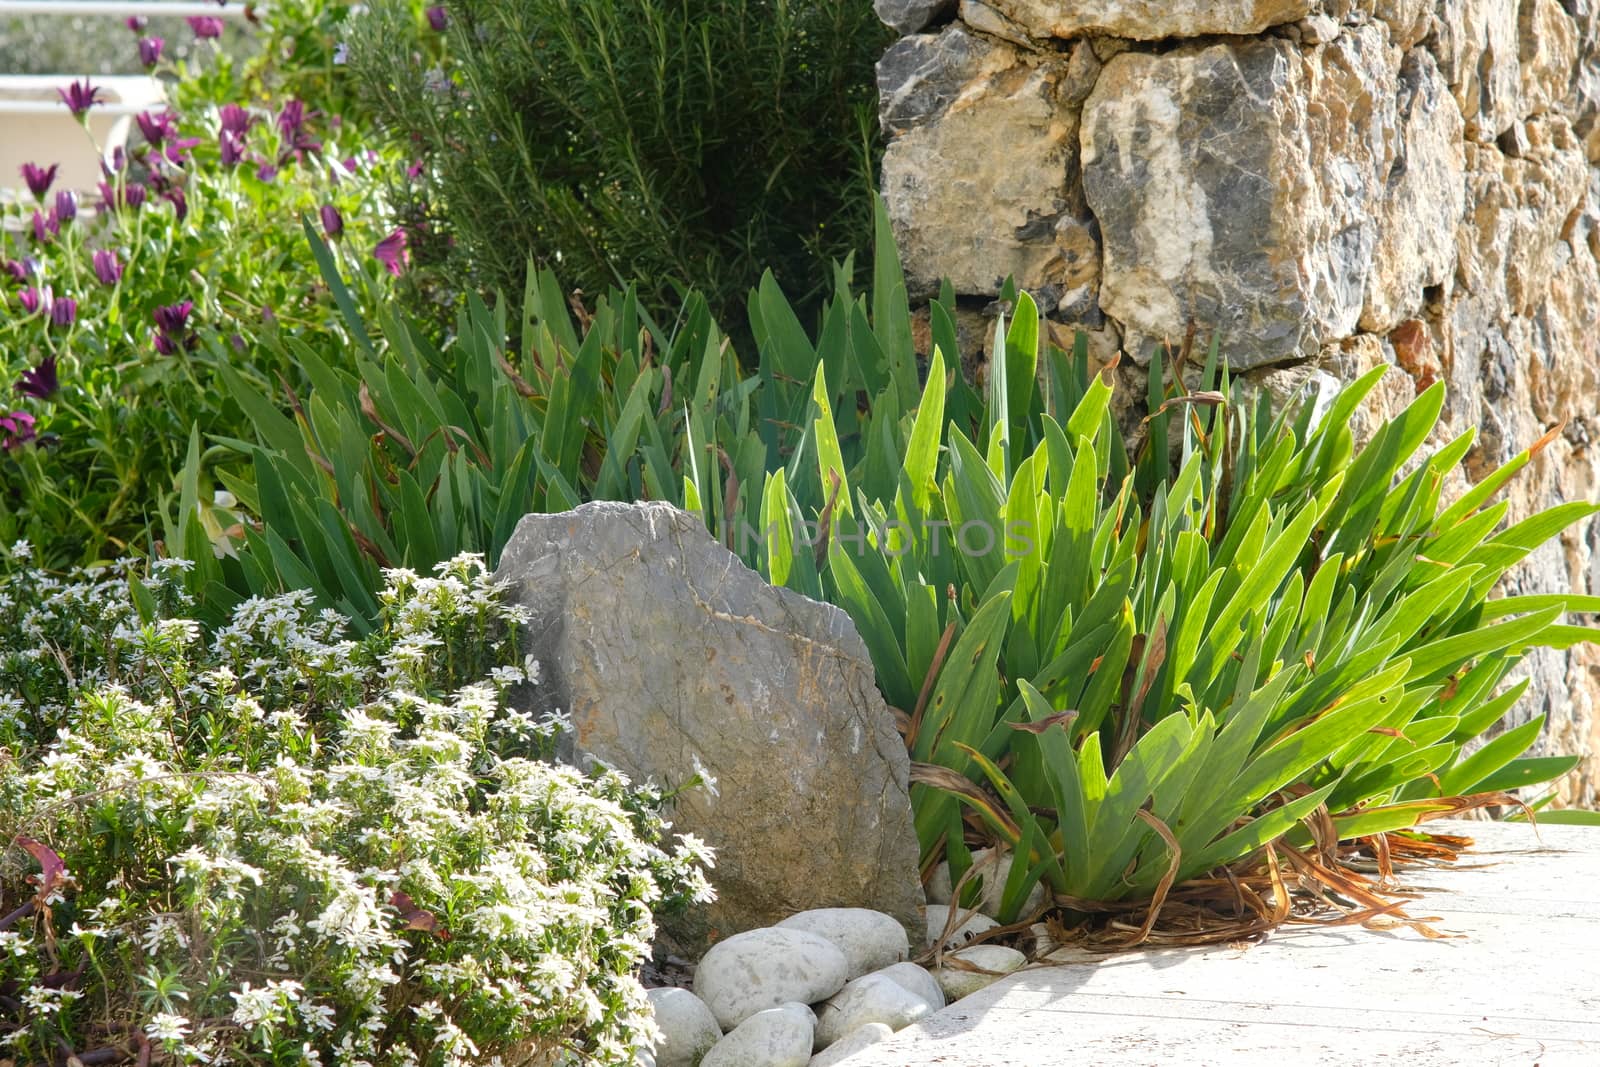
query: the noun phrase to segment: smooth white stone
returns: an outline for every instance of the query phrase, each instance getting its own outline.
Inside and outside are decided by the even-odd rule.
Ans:
[[[711,1009],[698,997],[686,989],[668,987],[646,990],[655,1020],[663,1035],[662,1039],[654,1048],[654,1067],[695,1067],[708,1050],[723,1038],[723,1033]]]
[[[726,1033],[756,1013],[788,1002],[817,1003],[840,991],[847,979],[847,959],[829,940],[803,930],[768,927],[737,934],[714,945],[701,960],[695,974],[694,992],[707,1004]]]
[[[904,927],[891,916],[881,912],[862,908],[822,908],[798,913],[778,923],[776,928],[805,930],[828,940],[843,952],[847,961],[847,979],[852,979],[908,958],[910,946]]]
[[[1016,949],[995,945],[977,945],[948,954],[945,958],[961,960],[997,974],[989,974],[947,966],[938,968],[933,974],[950,1003],[980,990],[1023,967],[1026,963],[1026,957]]]
[[[802,1003],[787,1003],[755,1013],[726,1035],[705,1056],[699,1067],[806,1067],[811,1057],[816,1019],[810,1008]]]
[[[810,1059],[808,1067],[832,1067],[870,1046],[893,1036],[894,1031],[882,1023],[867,1023]]]
[[[932,1013],[935,1009],[932,1004],[908,990],[890,978],[879,975],[867,975],[850,982],[819,1008],[815,1036],[814,1051],[821,1051],[867,1023],[879,1022],[897,1031]]]

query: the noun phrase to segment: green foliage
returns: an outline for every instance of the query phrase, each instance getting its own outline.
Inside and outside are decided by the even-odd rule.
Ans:
[[[1130,463],[1110,413],[1111,387],[1052,353],[1042,389],[1037,387],[1036,308],[1021,295],[1011,327],[999,329],[984,433],[945,424],[942,457],[935,450],[947,383],[937,354],[914,424],[896,442],[905,460],[893,494],[862,494],[855,514],[838,514],[826,589],[852,615],[874,657],[886,697],[910,713],[916,826],[925,852],[938,853],[965,836],[964,808],[1026,864],[1007,887],[1001,918],[1009,921],[1036,882],[1084,901],[1152,896],[1167,876],[1182,880],[1246,858],[1325,806],[1342,838],[1407,827],[1455,795],[1499,792],[1564,775],[1577,758],[1519,758],[1538,736],[1542,716],[1465,755],[1462,746],[1491,729],[1526,686],[1495,694],[1528,649],[1592,639],[1592,632],[1560,623],[1564,611],[1595,611],[1600,600],[1575,594],[1487,600],[1504,572],[1563,529],[1600,511],[1593,504],[1563,504],[1496,533],[1505,506],[1487,503],[1504,478],[1494,474],[1451,507],[1441,506],[1441,484],[1471,446],[1470,432],[1418,458],[1442,411],[1442,386],[1432,387],[1358,450],[1347,424],[1381,370],[1349,386],[1319,422],[1307,403],[1276,414],[1238,389],[1189,395],[1164,387],[1159,356],[1152,365],[1149,445]],[[964,847],[950,847],[953,878],[964,873]],[[1175,418],[1176,465],[1164,446]]]
[[[1005,894],[1006,919],[1041,879],[1059,894],[1091,900],[1151,894],[1169,871],[1181,879],[1246,858],[1324,805],[1345,837],[1411,826],[1458,794],[1489,794],[1548,781],[1572,769],[1575,758],[1523,757],[1543,725],[1537,719],[1463,754],[1502,719],[1522,690],[1500,688],[1527,649],[1589,640],[1590,631],[1561,623],[1564,611],[1595,611],[1600,599],[1567,594],[1488,600],[1500,577],[1536,547],[1600,507],[1569,503],[1505,528],[1493,496],[1533,453],[1525,453],[1445,507],[1440,487],[1471,446],[1470,433],[1420,457],[1442,410],[1437,386],[1357,449],[1347,424],[1377,376],[1348,387],[1319,422],[1308,403],[1278,411],[1217,377],[1213,350],[1202,377],[1220,388],[1184,394],[1152,362],[1144,444],[1130,456],[1111,410],[1112,386],[1088,372],[1086,348],[1041,351],[1038,311],[1026,293],[996,329],[993,370],[981,395],[944,363],[955,342],[949,307],[932,306],[933,359],[920,385],[903,285],[883,219],[872,298],[854,296],[841,269],[814,345],[770,277],[749,298],[761,370],[746,374],[696,298],[669,330],[646,316],[633,292],[614,294],[575,322],[547,272],[530,278],[516,353],[506,352],[507,314],[472,301],[443,352],[388,315],[352,371],[337,370],[303,345],[293,351],[315,388],[285,416],[267,395],[228,382],[257,425],[252,480],[224,480],[260,521],[233,558],[214,559],[189,497],[168,539],[188,550],[209,601],[303,585],[357,618],[373,617],[372,576],[388,562],[419,566],[468,547],[495,557],[522,513],[603,497],[667,499],[699,514],[744,560],[776,582],[844,607],[862,633],[887,702],[908,716],[917,832],[929,860],[947,851],[959,879],[971,823],[1027,859]]]
[[[509,323],[506,308],[469,300],[446,347],[436,347],[416,325],[385,309],[369,328],[327,247],[307,229],[333,300],[355,345],[313,348],[306,338],[267,337],[263,342],[310,390],[285,396],[274,382],[232,370],[212,343],[223,392],[252,422],[255,440],[219,439],[209,456],[195,439],[165,529],[165,542],[196,563],[190,583],[213,619],[245,597],[307,587],[365,627],[377,616],[372,591],[384,566],[428,567],[460,551],[480,551],[494,563],[523,513],[567,508],[589,499],[664,499],[697,512],[746,562],[759,567],[773,549],[760,520],[773,484],[787,469],[795,514],[815,515],[827,505],[816,456],[840,471],[865,466],[892,479],[892,466],[881,451],[867,463],[868,443],[886,441],[889,425],[918,395],[903,284],[890,249],[881,285],[897,312],[870,326],[867,301],[850,293],[847,269],[842,268],[815,347],[770,274],[751,297],[751,325],[762,352],[758,371],[745,371],[700,298],[691,296],[671,323],[652,320],[635,291],[613,292],[576,321],[559,285],[548,271],[529,272],[520,320]],[[800,551],[776,556],[791,585],[821,595],[818,569]],[[207,506],[203,488],[214,476],[254,521],[238,524]],[[827,435],[807,433],[814,411],[829,411]],[[858,408],[861,393],[880,396],[869,412]],[[226,462],[229,452],[249,460],[246,468]]]
[[[208,632],[188,617],[170,560],[149,576],[111,571],[57,579],[8,559],[0,564],[0,1042],[15,1062],[98,1061],[147,1039],[156,1062],[284,1064],[630,1064],[652,1028],[636,973],[653,935],[652,912],[706,897],[701,851],[692,839],[662,847],[661,794],[547,763],[559,722],[535,722],[506,698],[511,687],[537,681],[516,645],[525,611],[500,601],[477,559],[456,559],[428,578],[396,571],[381,586],[382,622],[364,641],[349,640],[337,614],[316,612],[307,592],[244,604],[223,627]]]
[[[388,280],[370,259],[372,246],[387,232],[385,190],[391,161],[365,148],[360,125],[325,111],[342,100],[326,75],[331,32],[347,10],[341,5],[305,0],[280,7],[261,29],[263,52],[246,63],[218,53],[204,65],[163,59],[155,73],[172,81],[172,107],[139,116],[160,143],[148,144],[136,127],[123,163],[96,195],[53,188],[0,209],[0,388],[8,398],[0,413],[24,428],[0,439],[0,542],[29,539],[47,565],[91,562],[149,550],[162,498],[172,492],[172,472],[182,464],[191,428],[222,437],[247,432],[240,409],[228,401],[216,377],[217,364],[231,365],[248,378],[304,385],[294,364],[281,361],[264,337],[312,334],[338,344],[344,323],[324,290],[306,283],[316,269],[303,239],[302,218],[330,207],[340,214],[345,267],[371,276],[362,291],[371,303],[384,297]],[[19,396],[12,387],[48,366],[60,388]],[[238,159],[224,158],[225,119],[246,121]],[[183,309],[183,328],[161,329],[162,309]],[[192,344],[203,328],[224,341],[203,351]],[[294,124],[291,100],[303,108],[303,123]],[[61,213],[63,193],[77,212]],[[221,527],[238,521],[218,512]]]
[[[810,307],[827,287],[811,288],[828,257],[843,258],[869,230],[876,161],[874,65],[891,37],[866,0],[725,0],[685,3],[678,0],[470,0],[449,4],[446,32],[429,30],[412,0],[382,0],[356,25],[349,64],[399,147],[425,160],[428,189],[415,211],[457,290],[463,278],[483,291],[519,292],[529,255],[591,294],[637,283],[650,306],[664,306],[686,287],[701,292],[724,323],[769,266],[784,286]],[[452,251],[435,238],[441,221],[456,240]]]

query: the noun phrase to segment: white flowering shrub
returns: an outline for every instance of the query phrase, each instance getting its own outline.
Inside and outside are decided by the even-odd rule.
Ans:
[[[653,912],[708,898],[704,848],[690,838],[662,847],[661,795],[610,775],[592,779],[548,761],[558,723],[537,722],[505,706],[508,688],[537,681],[537,666],[516,656],[520,610],[503,603],[474,556],[442,564],[436,577],[389,572],[381,624],[369,639],[350,641],[338,614],[314,611],[306,594],[246,602],[212,634],[183,617],[187,603],[170,564],[145,577],[111,570],[60,580],[29,569],[14,549],[0,589],[0,1060],[18,1062],[391,1065],[626,1063],[653,1031],[637,971],[654,935]]]

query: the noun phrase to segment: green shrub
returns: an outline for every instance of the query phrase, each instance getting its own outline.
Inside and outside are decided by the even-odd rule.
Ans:
[[[96,195],[77,195],[50,181],[52,160],[36,160],[38,195],[24,189],[21,201],[0,209],[0,416],[10,421],[0,438],[0,542],[30,538],[47,565],[90,562],[150,549],[151,528],[195,424],[208,434],[231,436],[246,429],[240,411],[219,395],[213,365],[226,362],[254,381],[301,384],[293,364],[280,362],[259,337],[308,333],[338,342],[343,321],[324,292],[306,282],[316,274],[300,220],[331,208],[342,225],[341,247],[347,268],[387,278],[370,255],[388,229],[384,192],[389,160],[366,147],[360,127],[321,109],[338,99],[316,72],[260,63],[237,64],[220,54],[203,68],[162,58],[155,73],[174,79],[171,108],[140,114],[129,146]],[[313,60],[315,32],[289,33],[287,20],[301,5],[284,8],[265,37],[274,64]],[[223,346],[203,352],[195,345],[201,328],[220,335]],[[372,281],[373,299],[383,296],[383,281]],[[337,5],[312,4],[328,18]]]
[[[459,551],[479,551],[493,563],[524,512],[567,509],[586,499],[665,499],[699,513],[753,566],[762,566],[762,550],[744,533],[760,522],[766,472],[789,466],[796,505],[818,511],[827,503],[820,483],[803,477],[816,446],[807,430],[817,396],[836,414],[833,447],[860,456],[919,395],[905,294],[885,221],[880,218],[876,326],[840,271],[818,347],[811,342],[770,274],[751,297],[751,327],[763,354],[757,371],[745,370],[699,296],[690,296],[672,322],[652,320],[634,290],[611,293],[578,321],[550,272],[531,273],[514,331],[504,302],[492,310],[474,298],[462,312],[450,343],[438,349],[416,325],[386,311],[369,327],[314,233],[329,289],[349,315],[350,350],[335,341],[314,349],[305,339],[275,341],[279,359],[313,384],[305,395],[285,396],[270,383],[233,373],[213,341],[223,389],[252,419],[255,441],[222,441],[215,454],[236,450],[249,458],[248,468],[212,470],[195,441],[179,498],[166,524],[166,542],[197,564],[190,585],[213,617],[244,597],[307,587],[364,626],[377,615],[373,590],[383,566],[429,567]],[[228,533],[201,489],[214,474],[252,518]],[[815,571],[795,571],[790,583],[818,596],[822,586]],[[894,478],[887,455],[879,449],[869,466]],[[819,393],[811,380],[822,367],[830,383]],[[876,397],[868,412],[858,409],[857,395]]]
[[[465,279],[481,291],[520,292],[530,256],[592,294],[634,280],[651,306],[663,306],[684,286],[701,292],[725,323],[767,267],[807,305],[824,290],[812,287],[828,257],[843,258],[869,230],[876,161],[874,65],[891,37],[866,0],[639,0],[463,0],[448,5],[444,34],[428,29],[411,0],[382,0],[355,28],[349,62],[400,149],[424,159],[429,192],[417,218],[429,227],[442,220],[455,243],[447,265],[453,284]],[[440,234],[417,227],[412,236],[443,251]]]
[[[659,794],[545,763],[556,722],[534,722],[502,700],[508,687],[538,680],[515,647],[522,611],[501,602],[476,559],[462,557],[427,578],[399,571],[385,575],[381,624],[365,641],[347,639],[341,616],[316,610],[306,592],[248,602],[214,633],[190,620],[170,561],[146,579],[107,571],[60,581],[13,561],[0,585],[0,1056],[32,1064],[117,1049],[155,1062],[289,1064],[629,1064],[651,1025],[636,971],[653,937],[652,909],[680,905],[707,892],[693,840],[662,850]]]
[[[1560,623],[1562,612],[1600,609],[1600,598],[1564,594],[1488,601],[1500,577],[1535,548],[1600,507],[1569,503],[1502,530],[1507,506],[1490,502],[1532,449],[1447,507],[1439,500],[1444,477],[1470,449],[1471,434],[1417,459],[1443,408],[1436,386],[1358,451],[1346,423],[1377,377],[1354,383],[1315,426],[1309,404],[1275,413],[1234,387],[1188,394],[1151,363],[1146,444],[1130,457],[1111,414],[1111,386],[1088,373],[1086,350],[1041,349],[1039,312],[1025,293],[997,329],[992,373],[982,396],[945,367],[956,336],[946,301],[929,309],[935,356],[921,387],[894,248],[881,233],[873,296],[857,299],[840,278],[814,346],[770,278],[749,301],[761,372],[745,375],[696,300],[673,332],[652,323],[629,292],[574,325],[552,278],[530,283],[519,354],[505,351],[506,312],[472,304],[448,353],[427,348],[397,319],[384,320],[390,354],[341,373],[303,351],[315,389],[290,418],[263,396],[239,390],[258,427],[250,481],[228,482],[260,520],[234,558],[215,560],[193,521],[175,519],[173,542],[188,546],[212,601],[302,584],[358,618],[375,612],[361,590],[385,559],[417,566],[466,544],[495,556],[524,510],[565,508],[594,497],[666,499],[697,513],[768,579],[844,607],[865,639],[886,701],[905,714],[918,777],[912,800],[926,861],[948,854],[957,878],[968,867],[966,806],[987,833],[1023,854],[1002,910],[1009,919],[1034,883],[1082,900],[1151,894],[1169,869],[1184,878],[1248,858],[1323,805],[1343,836],[1384,832],[1460,806],[1456,794],[1494,796],[1563,775],[1576,757],[1522,758],[1543,727],[1536,718],[1466,756],[1464,746],[1491,733],[1522,691],[1500,687],[1528,649],[1591,639],[1592,631]]]
[[[1385,368],[1346,387],[1319,422],[1308,402],[1277,413],[1228,388],[1191,394],[1163,386],[1159,356],[1151,367],[1151,441],[1131,469],[1110,410],[1111,386],[1053,353],[1044,391],[1036,386],[1038,313],[1024,293],[1009,332],[1001,324],[984,425],[972,436],[944,418],[945,366],[937,354],[916,419],[895,442],[904,463],[893,495],[840,493],[827,569],[829,597],[849,611],[872,652],[882,690],[910,716],[915,824],[927,858],[948,854],[954,879],[969,867],[963,807],[1018,857],[998,917],[1007,922],[1041,879],[1055,895],[1089,902],[1160,896],[1166,877],[1182,881],[1250,858],[1281,837],[1309,843],[1302,821],[1323,810],[1342,840],[1410,827],[1430,814],[1460,810],[1459,795],[1505,803],[1505,791],[1548,781],[1574,768],[1579,757],[1519,758],[1540,735],[1542,715],[1467,755],[1463,746],[1492,730],[1527,686],[1501,687],[1528,650],[1594,640],[1594,630],[1561,624],[1563,612],[1600,610],[1600,598],[1570,594],[1487,599],[1506,571],[1567,527],[1600,512],[1600,504],[1566,503],[1502,529],[1508,506],[1491,498],[1532,455],[1528,451],[1446,507],[1441,484],[1472,445],[1470,430],[1429,456],[1413,459],[1441,416],[1444,388],[1436,384],[1356,450],[1349,419]],[[1169,468],[1167,422],[1181,421],[1180,463]],[[779,503],[768,523],[798,516]]]

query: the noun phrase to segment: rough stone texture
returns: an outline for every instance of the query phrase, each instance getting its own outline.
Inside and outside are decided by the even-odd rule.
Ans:
[[[804,1003],[792,1002],[756,1013],[731,1031],[708,1052],[700,1067],[806,1067],[811,1057],[816,1019],[810,1008]]]
[[[967,0],[940,33],[898,42],[879,71],[887,138],[882,187],[917,293],[949,276],[966,315],[989,304],[1007,272],[1042,295],[1051,339],[1068,346],[1074,328],[1090,330],[1097,366],[1124,352],[1117,383],[1135,382],[1154,344],[1181,339],[1191,318],[1204,336],[1215,331],[1238,381],[1280,396],[1307,387],[1323,396],[1370,366],[1393,367],[1357,426],[1358,437],[1436,380],[1448,386],[1446,438],[1470,426],[1479,432],[1464,475],[1475,481],[1559,424],[1564,430],[1508,488],[1512,522],[1562,501],[1595,498],[1600,483],[1600,91],[1600,1],[1587,0]],[[1538,753],[1577,752],[1591,758],[1559,787],[1564,803],[1600,804],[1600,652],[1581,646],[1527,661],[1534,685],[1508,721],[1549,713]],[[1527,560],[1500,592],[1600,591],[1600,522],[1589,523]],[[963,365],[981,380],[989,350],[987,331],[961,329]],[[1026,227],[1028,219],[1053,219],[1066,228]],[[1142,412],[1118,411],[1129,426]]]
[[[893,1036],[894,1031],[883,1023],[867,1023],[811,1058],[808,1067],[831,1067],[844,1062],[853,1055],[875,1044]]]
[[[1313,356],[1326,341],[1353,333],[1361,313],[1380,228],[1369,206],[1381,202],[1395,158],[1397,78],[1383,31],[1369,25],[1308,51],[1274,38],[1187,48],[1159,55],[1129,51],[1108,62],[1084,108],[1082,165],[1085,190],[1103,237],[1102,309],[1127,329],[1132,351],[1182,335],[1190,318],[1223,331],[1231,365],[1245,368]]]
[[[1073,37],[1091,33],[1142,40],[1222,34],[1251,34],[1305,17],[1318,6],[1315,0],[1087,0],[1065,3],[1060,0],[992,0],[994,6],[1014,22],[1031,27],[1042,36]]]
[[[681,786],[702,766],[717,779],[716,788],[686,790],[672,813],[676,831],[695,833],[718,850],[713,879],[719,898],[666,928],[679,955],[695,956],[714,931],[723,935],[761,926],[813,907],[858,906],[883,911],[920,933],[916,840],[910,817],[907,751],[879,694],[866,648],[844,611],[768,585],[713,540],[699,519],[664,504],[591,503],[564,514],[525,516],[503,554],[497,577],[515,583],[515,594],[533,613],[527,648],[544,666],[547,680],[528,697],[535,712],[569,711],[573,760],[594,758],[633,777]]]
[[[1082,190],[1068,176],[1076,172],[1079,147],[1077,111],[1058,106],[1074,74],[1070,55],[1034,53],[957,26],[931,39],[909,38],[895,46],[880,66],[880,86],[911,70],[898,91],[880,97],[886,125],[900,133],[886,148],[884,195],[912,290],[928,294],[947,276],[961,293],[996,295],[1008,274],[1028,290],[1046,294],[1051,312],[1061,305],[1091,307],[1098,270],[1094,233],[1084,217]]]
[[[937,1007],[888,977],[876,975],[867,975],[850,982],[821,1006],[818,1012],[813,1051],[820,1052],[865,1025],[877,1022],[897,1031],[934,1012]]]
[[[654,1018],[663,1035],[653,1050],[656,1067],[696,1067],[708,1050],[722,1039],[723,1033],[717,1020],[708,1006],[690,991],[672,986],[647,990]]]
[[[824,1000],[846,985],[847,963],[844,954],[828,940],[806,931],[769,928],[740,933],[712,946],[697,966],[693,993],[706,1003],[725,1032],[756,1013],[793,1001],[809,1004]]]
[[[906,959],[909,954],[909,939],[905,929],[896,919],[883,913],[859,908],[813,909],[790,917],[777,924],[777,928],[803,930],[824,938],[840,949],[847,961],[847,977],[851,979]]]
[[[1397,95],[1398,149],[1384,178],[1383,193],[1374,212],[1378,237],[1372,256],[1360,326],[1363,331],[1386,334],[1421,305],[1425,287],[1440,285],[1451,275],[1455,260],[1454,233],[1465,206],[1463,121],[1433,57],[1424,49],[1414,49],[1401,62]]]

